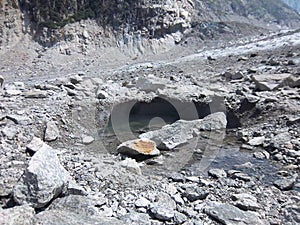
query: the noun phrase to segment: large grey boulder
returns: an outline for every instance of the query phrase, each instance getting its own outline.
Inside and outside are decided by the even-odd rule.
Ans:
[[[50,201],[60,195],[63,191],[67,191],[69,185],[74,190],[76,188],[74,184],[75,182],[71,180],[71,176],[64,168],[60,163],[58,158],[55,152],[51,147],[47,145],[43,145],[34,155],[31,159],[27,168],[26,169],[19,182],[14,188],[13,193],[13,197],[16,203],[23,205],[24,204],[28,204],[35,208],[41,208],[48,204]]]
[[[244,211],[236,207],[229,204],[227,204],[216,202],[209,202],[204,209],[204,212],[219,222],[226,225],[254,225],[252,224],[260,225],[264,225],[269,224],[269,223],[260,219],[256,214],[252,212]]]
[[[0,224],[3,225],[30,225],[34,224],[34,220],[35,212],[33,208],[27,205],[23,205],[25,206],[18,206],[11,208],[2,210],[4,209],[0,208]]]
[[[140,135],[140,138],[147,138],[152,140],[156,142],[158,148],[162,149],[169,150],[173,149],[179,145],[187,143],[187,141],[199,135],[201,131],[213,131],[225,129],[227,125],[226,115],[222,112],[216,112],[218,113],[211,114],[206,117],[202,119],[195,120],[189,121],[183,120],[179,120],[172,124],[166,125],[162,128],[158,130],[147,132]]]

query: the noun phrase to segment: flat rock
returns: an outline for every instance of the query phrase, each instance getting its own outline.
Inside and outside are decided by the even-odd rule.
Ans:
[[[213,168],[214,169],[210,169],[208,172],[209,175],[215,178],[219,178],[226,177],[227,175],[225,171],[223,169]]]
[[[151,223],[150,218],[148,214],[142,213],[130,212],[122,217],[121,220],[125,223],[123,224],[138,225],[151,225]]]
[[[235,202],[235,205],[239,208],[243,210],[250,210],[255,211],[261,208],[261,206],[257,203],[257,199],[253,196],[249,194],[243,193],[241,194],[236,194],[232,196],[232,198]]]
[[[117,147],[117,151],[120,153],[132,156],[140,155],[151,156],[155,156],[160,154],[160,152],[156,147],[156,143],[146,138],[144,138],[140,139],[130,140],[123,143]]]
[[[147,138],[152,140],[156,142],[158,148],[166,150],[170,150],[182,144],[188,143],[187,141],[200,134],[201,131],[208,131],[221,130],[226,128],[227,124],[226,116],[223,112],[219,112],[210,115],[202,119],[195,120],[189,121],[183,120],[179,120],[174,123],[169,125],[165,125],[165,126],[158,130],[147,132],[140,135],[140,138]]]
[[[182,196],[187,198],[190,201],[203,200],[209,195],[209,192],[202,190],[200,187],[196,186],[194,187],[187,187],[183,193]]]
[[[261,137],[255,137],[249,140],[248,143],[249,145],[254,146],[258,146],[263,144],[265,140],[265,137],[263,136]]]
[[[34,90],[36,91],[32,91],[24,92],[23,95],[25,98],[38,98],[36,99],[43,98],[47,98],[47,94],[48,95],[46,91]]]
[[[227,225],[254,225],[252,224],[259,225],[264,225],[268,224],[267,222],[262,220],[255,214],[251,212],[244,211],[232,205],[216,202],[208,202],[204,208],[204,212],[220,223]]]
[[[168,82],[167,80],[159,79],[154,77],[148,76],[150,77],[139,77],[136,82],[136,87],[141,90],[147,92],[154,92],[158,90],[159,89],[164,89],[166,85]]]
[[[296,87],[299,81],[291,74],[287,73],[283,73],[281,74],[266,74],[252,75],[251,77],[254,82],[255,82],[256,86],[257,89],[261,91],[272,91],[284,86]]]
[[[3,225],[30,225],[34,224],[34,220],[35,212],[33,208],[27,205],[23,205],[25,206],[16,206],[12,208],[4,209],[0,208],[0,224]]]
[[[13,197],[16,203],[21,205],[28,204],[35,208],[41,208],[48,204],[52,200],[58,196],[63,192],[63,189],[67,188],[69,182],[71,178],[68,172],[63,167],[60,163],[58,158],[54,150],[48,146],[43,146],[34,154],[29,163],[29,164],[21,178],[19,182],[14,188],[13,193]]]
[[[86,145],[88,145],[94,142],[95,139],[91,136],[87,136],[85,135],[83,136],[82,137],[82,143]]]
[[[44,211],[36,215],[36,224],[43,225],[75,225],[73,224],[84,225],[124,225],[124,223],[116,218],[106,217],[95,216],[87,215],[83,213],[77,213],[72,211],[59,209],[61,210],[50,210]]]
[[[50,121],[48,122],[47,122],[44,136],[44,140],[49,142],[51,141],[55,141],[59,136],[59,130],[55,122],[54,121]]]

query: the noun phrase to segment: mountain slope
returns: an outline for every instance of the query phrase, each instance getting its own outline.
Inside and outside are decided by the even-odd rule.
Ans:
[[[15,36],[20,37],[22,32],[31,34],[40,43],[44,45],[51,46],[60,41],[70,39],[70,35],[66,37],[66,30],[65,25],[71,24],[78,21],[89,19],[97,23],[98,30],[102,29],[111,36],[118,37],[118,43],[121,39],[126,45],[126,40],[128,36],[136,36],[148,39],[158,39],[171,35],[175,42],[180,42],[184,36],[194,31],[201,37],[209,38],[216,37],[224,32],[228,32],[232,34],[249,33],[263,29],[275,29],[285,27],[297,27],[300,23],[300,15],[298,14],[285,4],[279,0],[184,0],[180,1],[172,0],[153,0],[149,1],[143,0],[64,0],[33,0],[29,1],[25,0],[0,0],[0,7],[0,30],[0,47],[4,43],[9,43],[10,36]],[[103,33],[94,36],[99,39]]]
[[[280,0],[285,3],[300,13],[300,1],[298,0]]]

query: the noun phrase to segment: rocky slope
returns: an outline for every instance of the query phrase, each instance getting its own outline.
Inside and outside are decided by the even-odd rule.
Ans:
[[[214,38],[228,34],[232,37],[234,35],[249,33],[249,34],[258,33],[263,29],[275,29],[296,26],[300,20],[300,16],[284,4],[278,0],[272,1],[268,0],[260,1],[242,1],[236,0],[226,1],[222,0],[214,1],[194,1],[190,0],[180,1],[162,1],[158,0],[154,1],[87,1],[42,1],[13,1],[1,0],[0,13],[2,22],[1,27],[1,41],[2,45],[6,44],[10,42],[14,43],[19,40],[20,33],[28,33],[34,37],[37,41],[45,46],[51,46],[65,40],[69,41],[77,38],[72,30],[77,28],[64,26],[85,19],[90,19],[95,22],[93,26],[95,31],[91,39],[96,42],[107,37],[114,39],[112,43],[117,43],[123,45],[135,44],[144,40],[164,38],[170,35],[175,43],[179,43],[186,34],[192,35],[195,33],[203,38]],[[88,35],[81,35],[84,37]]]
[[[283,0],[281,1],[285,3],[297,11],[300,12],[300,2],[296,0]]]

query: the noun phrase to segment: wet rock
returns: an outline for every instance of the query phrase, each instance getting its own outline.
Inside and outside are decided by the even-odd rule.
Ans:
[[[148,132],[140,135],[141,138],[147,138],[152,140],[156,142],[158,148],[162,149],[169,150],[173,149],[179,145],[187,143],[187,141],[200,134],[201,131],[207,131],[220,130],[225,129],[227,124],[226,116],[223,112],[219,112],[210,115],[202,119],[190,121],[180,120],[174,123],[169,125],[165,125],[162,129]]]
[[[115,218],[104,217],[87,215],[83,213],[77,213],[67,210],[48,210],[40,213],[36,215],[36,224],[43,225],[69,225],[80,224],[107,225],[112,225],[110,224],[119,225],[123,225],[125,224],[121,221]]]
[[[265,140],[265,137],[263,136],[261,137],[255,137],[249,140],[248,143],[249,145],[254,146],[258,146],[263,144]]]
[[[252,79],[255,83],[256,84],[256,88],[261,91],[272,91],[284,86],[288,86],[293,87],[297,86],[297,85],[299,81],[294,78],[292,74],[284,73],[280,74],[268,74],[252,75]]]
[[[160,154],[160,152],[156,147],[156,143],[148,139],[144,138],[141,139],[131,140],[123,143],[117,147],[117,151],[120,153],[132,156],[142,155],[149,156],[155,156]]]
[[[82,137],[82,143],[86,145],[88,145],[94,142],[94,138],[90,136],[85,135],[83,136]]]
[[[40,138],[34,137],[33,138],[30,143],[26,146],[27,150],[28,150],[34,153],[36,152],[44,146],[45,148],[46,146],[46,145]]]
[[[44,136],[44,140],[49,142],[54,141],[59,137],[59,130],[55,122],[54,121],[51,121],[47,122]]]
[[[208,172],[209,175],[215,178],[219,178],[226,177],[227,175],[225,171],[223,169],[213,168],[214,169],[210,169]]]
[[[149,208],[151,215],[152,216],[157,219],[164,221],[168,221],[172,219],[175,215],[175,212],[176,204],[172,198],[168,195],[166,194],[161,194],[156,202],[150,204]]]
[[[210,193],[197,186],[193,187],[189,187],[185,188],[185,190],[182,195],[182,196],[187,198],[188,200],[192,202],[198,200],[202,200],[206,198],[209,194]]]
[[[236,194],[232,196],[232,198],[235,202],[235,205],[239,208],[243,210],[250,210],[255,211],[261,208],[261,206],[257,203],[257,199],[253,196],[249,194],[243,193],[241,194]]]
[[[293,177],[289,178],[285,178],[277,180],[274,182],[274,186],[275,186],[281,190],[283,191],[287,191],[292,189],[296,181],[296,177]]]
[[[4,209],[0,208],[0,224],[3,225],[30,225],[34,224],[34,220],[35,212],[33,208],[27,205],[23,206],[16,206],[12,208],[2,210]]]
[[[31,159],[28,166],[23,174],[21,179],[18,184],[14,188],[13,193],[13,197],[16,203],[23,205],[24,204],[28,204],[35,208],[41,208],[48,204],[51,200],[59,196],[68,185],[68,183],[71,179],[69,173],[62,167],[56,154],[53,149],[48,146],[44,146],[38,150]]]
[[[124,224],[137,225],[151,225],[151,223],[150,218],[148,214],[142,213],[130,212],[121,218]]]
[[[234,224],[238,225],[242,224],[246,225],[250,225],[254,224],[258,225],[262,225],[269,224],[265,221],[262,221],[257,215],[251,212],[244,211],[234,206],[227,204],[216,202],[208,202],[204,208],[204,212],[219,222],[226,225],[234,225]]]

